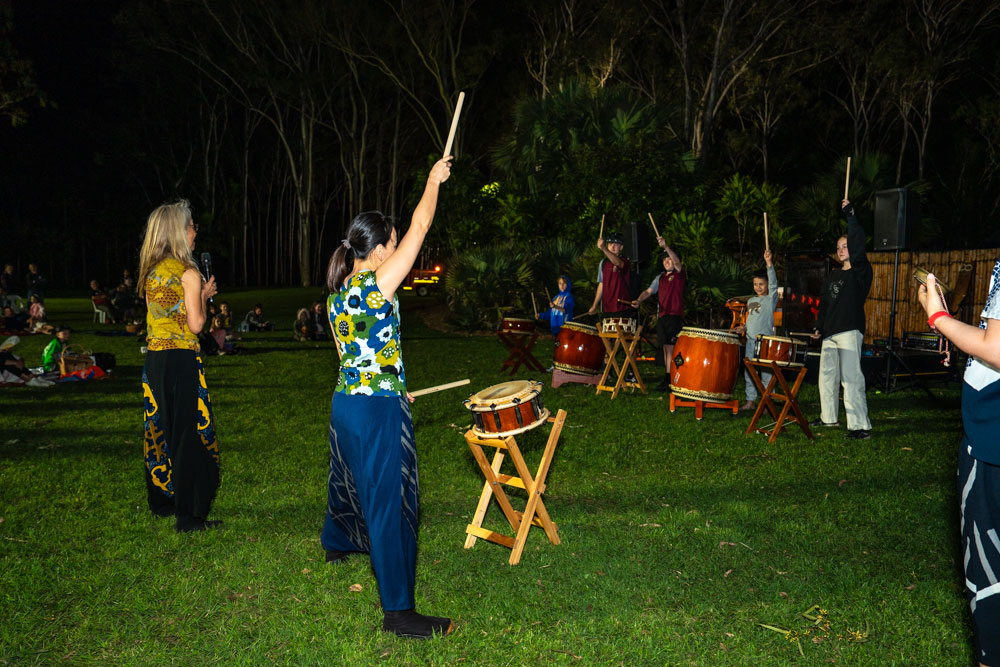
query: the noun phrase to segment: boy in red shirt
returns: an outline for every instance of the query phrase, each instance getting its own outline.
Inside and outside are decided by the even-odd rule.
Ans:
[[[658,304],[657,337],[658,345],[662,346],[664,354],[665,374],[663,381],[654,389],[663,393],[669,390],[670,380],[670,363],[674,345],[683,326],[683,292],[686,279],[686,273],[683,268],[679,257],[666,243],[662,236],[656,240],[665,249],[662,258],[664,271],[660,273],[632,304],[635,307],[654,294],[657,294]]]

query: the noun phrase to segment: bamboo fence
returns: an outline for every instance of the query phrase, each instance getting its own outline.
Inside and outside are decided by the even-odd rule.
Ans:
[[[1000,254],[1000,248],[987,249],[928,252],[900,251],[897,288],[895,334],[898,339],[904,331],[929,331],[924,312],[917,301],[917,291],[919,284],[913,277],[913,270],[919,267],[929,271],[953,288],[955,288],[962,265],[972,265],[972,277],[958,313],[958,319],[977,326],[984,306],[991,273]],[[865,305],[866,323],[865,343],[888,339],[892,301],[894,251],[868,252],[868,258],[873,267],[873,284]],[[951,295],[946,295],[948,307],[953,310],[956,306]]]

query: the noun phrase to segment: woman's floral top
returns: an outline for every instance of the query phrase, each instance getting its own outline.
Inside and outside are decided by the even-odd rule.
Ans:
[[[176,349],[199,351],[198,337],[188,328],[182,281],[182,276],[186,268],[180,261],[172,258],[166,258],[157,263],[146,279],[145,288],[147,304],[147,343],[149,351],[158,351]]]
[[[328,312],[341,358],[339,380],[335,391],[354,395],[395,396],[406,391],[404,369],[401,355],[398,312],[398,300],[394,297],[392,302],[387,301],[377,286],[375,273],[369,270],[360,272],[349,279],[342,290],[328,297]]]

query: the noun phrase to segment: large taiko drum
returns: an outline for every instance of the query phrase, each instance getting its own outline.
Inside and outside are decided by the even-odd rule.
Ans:
[[[596,327],[575,322],[567,322],[562,326],[556,339],[556,348],[554,354],[554,367],[567,373],[590,375],[601,373],[605,354],[605,350],[597,331]]]
[[[728,331],[683,327],[677,339],[671,362],[671,391],[680,398],[715,402],[731,401],[742,354],[739,335]]]
[[[481,436],[504,437],[517,434],[534,428],[545,422],[551,413],[542,404],[540,398],[542,382],[518,380],[494,385],[474,394],[464,401],[464,405],[472,412],[474,423],[471,431]]]
[[[799,356],[798,351],[799,343],[791,338],[762,335],[758,335],[754,345],[754,361],[772,361],[781,366],[800,366],[803,364],[798,361]]]
[[[525,334],[529,334],[534,332],[536,328],[536,324],[534,320],[514,317],[504,317],[502,320],[501,331],[508,333]]]

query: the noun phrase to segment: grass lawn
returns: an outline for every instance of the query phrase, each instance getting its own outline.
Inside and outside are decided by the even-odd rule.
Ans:
[[[661,394],[595,397],[593,387],[570,384],[541,394],[547,408],[568,410],[568,420],[548,478],[545,500],[563,542],[554,547],[534,528],[519,566],[507,566],[508,549],[481,541],[471,550],[461,548],[483,481],[462,435],[472,420],[461,402],[468,394],[505,379],[496,372],[506,352],[494,337],[446,335],[425,327],[415,310],[427,302],[412,298],[403,319],[405,362],[411,389],[469,377],[471,386],[418,398],[413,410],[420,461],[422,504],[416,589],[418,611],[454,617],[457,631],[449,638],[423,642],[397,639],[379,631],[381,616],[375,580],[364,556],[328,567],[319,540],[326,499],[329,407],[337,360],[332,343],[294,343],[289,336],[294,309],[319,297],[315,290],[289,289],[226,294],[238,319],[258,299],[281,331],[244,336],[247,354],[206,360],[222,454],[222,483],[212,516],[226,521],[223,529],[184,536],[146,510],[142,455],[141,355],[137,338],[96,336],[90,305],[85,299],[49,299],[50,320],[74,326],[73,342],[116,354],[119,365],[110,379],[43,389],[0,388],[0,664],[35,665],[374,665],[711,665],[967,665],[973,658],[958,552],[955,453],[961,428],[958,385],[934,390],[935,400],[918,391],[867,395],[875,434],[870,441],[845,441],[842,430],[822,430],[811,443],[795,427],[772,444],[744,433],[749,418],[712,410],[698,423],[689,408],[671,415]],[[538,462],[548,427],[517,437],[532,470]],[[24,337],[16,351],[36,366],[48,337]],[[800,396],[808,416],[818,415],[818,391],[807,384]],[[494,503],[484,525],[501,530],[504,519]],[[819,626],[801,615],[816,604],[826,612]],[[663,368],[647,363],[644,375],[656,384]],[[551,347],[543,340],[536,349],[547,366]],[[794,631],[787,636],[760,624]]]

